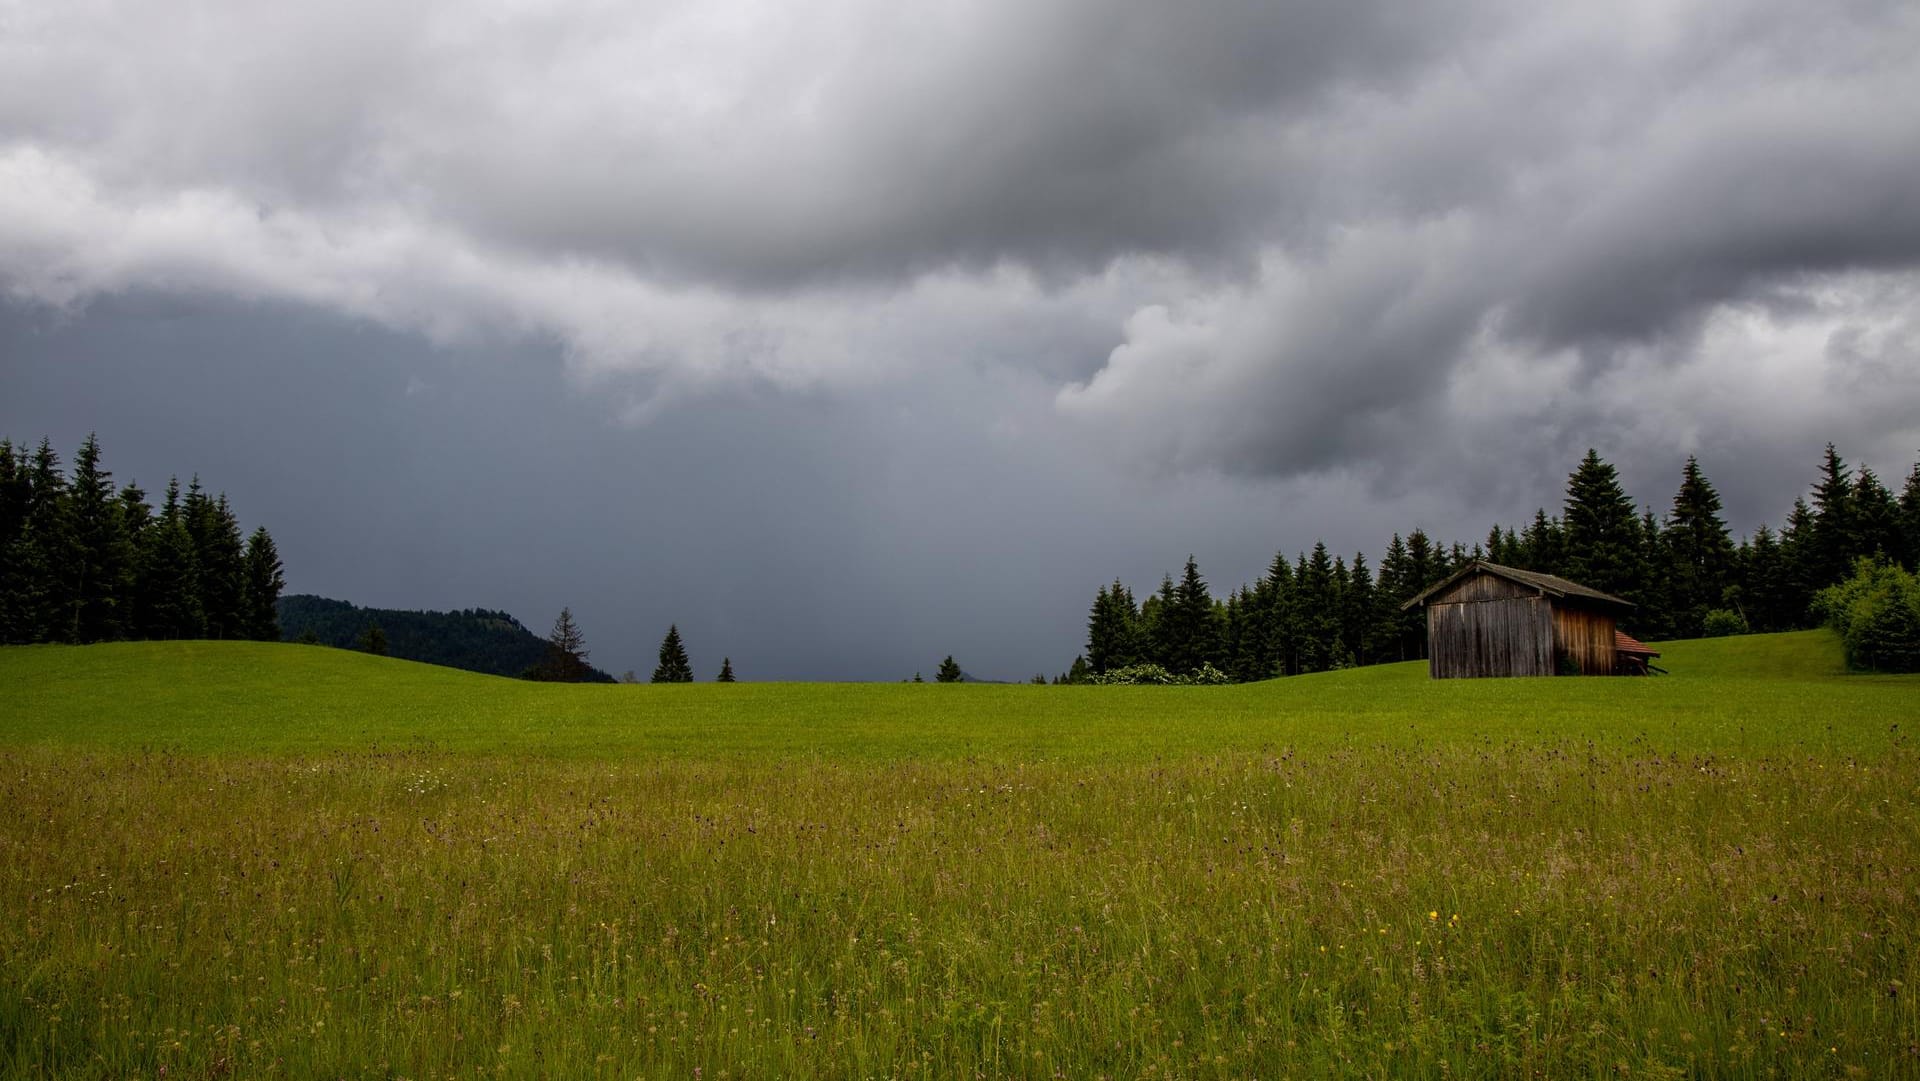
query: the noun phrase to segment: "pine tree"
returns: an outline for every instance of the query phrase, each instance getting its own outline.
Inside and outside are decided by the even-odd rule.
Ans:
[[[542,660],[529,674],[530,678],[550,682],[584,682],[591,677],[591,669],[587,662],[590,652],[585,648],[584,636],[571,614],[570,607],[563,607],[550,630]]]
[[[953,683],[962,681],[964,677],[963,671],[955,661],[952,655],[947,655],[940,664],[936,672],[936,683]]]
[[[1797,498],[1780,533],[1782,564],[1781,585],[1781,610],[1784,616],[1784,624],[1780,629],[1808,627],[1816,574],[1814,548],[1814,515],[1804,498]]]
[[[1075,660],[1065,675],[1065,681],[1069,684],[1083,684],[1087,682],[1092,674],[1090,667],[1084,656],[1076,656]]]
[[[1653,511],[1647,510],[1639,520],[1632,581],[1623,596],[1637,606],[1629,617],[1634,634],[1655,640],[1672,637],[1672,616],[1670,600],[1669,557],[1662,528]]]
[[[1766,632],[1790,629],[1794,624],[1793,613],[1789,611],[1785,559],[1771,529],[1763,523],[1739,555],[1740,583],[1739,594],[1742,613],[1752,630]]]
[[[135,596],[136,623],[140,637],[152,639],[185,639],[202,637],[206,625],[200,600],[193,540],[186,523],[178,480],[171,478],[161,510],[154,523],[141,531],[140,545],[136,553]]]
[[[358,646],[361,651],[377,656],[386,656],[388,652],[388,643],[385,633],[377,623],[369,623],[363,631],[358,642]]]
[[[74,641],[77,634],[77,583],[83,572],[83,559],[73,528],[67,484],[49,440],[43,439],[28,465],[24,522],[5,554],[4,586],[0,586],[0,611],[5,641],[15,643]]]
[[[122,509],[111,482],[111,473],[101,468],[98,439],[90,434],[77,456],[69,487],[70,513],[75,542],[77,572],[72,600],[73,610],[68,640],[84,643],[117,640],[125,636],[123,616],[131,578],[131,552],[126,539]]]
[[[1143,644],[1138,661],[1142,663],[1151,663],[1167,667],[1167,636],[1171,629],[1165,622],[1175,603],[1176,589],[1171,575],[1163,575],[1163,581],[1157,593],[1149,597],[1141,604],[1139,625]]]
[[[1560,575],[1563,569],[1565,554],[1565,541],[1564,530],[1560,519],[1549,517],[1543,508],[1537,508],[1535,517],[1520,537],[1518,567],[1542,573]]]
[[[1829,443],[1826,448],[1821,477],[1814,487],[1812,528],[1807,539],[1804,565],[1809,577],[1809,586],[1816,590],[1843,580],[1851,574],[1852,561],[1860,553],[1850,470],[1837,453],[1833,444]]]
[[[279,641],[282,637],[277,616],[277,603],[285,584],[282,565],[271,537],[265,527],[257,527],[248,541],[244,556],[243,631],[245,637],[258,641]]]
[[[1707,612],[1723,605],[1728,587],[1733,584],[1734,550],[1727,528],[1720,515],[1722,505],[1716,490],[1702,472],[1695,457],[1689,455],[1664,533],[1669,602],[1674,634],[1685,639],[1701,635]]]
[[[1382,660],[1403,661],[1417,657],[1418,651],[1411,623],[1400,610],[1401,606],[1418,593],[1419,588],[1413,580],[1408,550],[1400,534],[1395,532],[1383,557],[1376,589],[1375,635]]]
[[[1880,557],[1897,561],[1903,548],[1899,503],[1870,467],[1863,466],[1856,472],[1851,498],[1855,530],[1855,555]]]
[[[1620,486],[1614,468],[1590,448],[1580,465],[1569,477],[1563,515],[1566,548],[1565,563],[1567,576],[1579,584],[1621,597],[1638,591],[1641,579],[1641,527],[1632,504]]]
[[[1181,581],[1163,605],[1159,621],[1160,664],[1174,674],[1187,674],[1198,670],[1205,664],[1219,665],[1222,660],[1222,632],[1207,585],[1199,573],[1195,559],[1191,554],[1185,564]]]
[[[693,683],[692,669],[676,623],[670,628],[659,649],[658,664],[651,677],[652,683]]]
[[[1357,551],[1348,570],[1346,588],[1342,596],[1342,644],[1356,665],[1374,664],[1376,607],[1376,586],[1363,554]]]
[[[1089,616],[1087,650],[1086,657],[1093,670],[1100,673],[1138,663],[1141,649],[1140,616],[1131,593],[1117,578],[1110,587],[1101,587]]]
[[[730,661],[730,657],[723,657],[723,665],[715,681],[722,683],[733,683],[737,681]]]
[[[215,498],[205,495],[196,476],[190,484],[186,501],[187,527],[193,539],[201,607],[206,621],[206,636],[215,639],[246,638],[247,617],[243,600],[245,584],[244,547],[236,518],[224,493]]]
[[[120,615],[121,625],[126,638],[144,638],[146,619],[139,609],[142,602],[142,554],[147,543],[147,535],[154,522],[151,508],[147,505],[145,492],[134,482],[130,482],[117,493],[126,557]]]
[[[17,537],[24,525],[30,500],[31,491],[28,467],[23,449],[17,450],[9,439],[0,438],[0,553],[4,553]]]
[[[1247,670],[1242,679],[1261,680],[1288,675],[1293,642],[1290,607],[1293,578],[1291,565],[1283,552],[1276,552],[1266,574],[1261,577],[1243,604],[1247,610],[1243,618],[1248,627],[1243,633],[1249,640]]]
[[[1297,624],[1299,637],[1297,647],[1299,671],[1305,674],[1333,669],[1340,659],[1340,598],[1335,579],[1333,563],[1323,542],[1317,542],[1312,553],[1296,571],[1295,586]]]
[[[1906,568],[1912,571],[1920,571],[1920,462],[1916,462],[1905,482],[1899,502],[1899,515],[1901,542],[1898,558]]]

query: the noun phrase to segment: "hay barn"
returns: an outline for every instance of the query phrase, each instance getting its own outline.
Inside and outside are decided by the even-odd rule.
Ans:
[[[1644,673],[1646,656],[1658,655],[1627,638],[1639,652],[1623,667],[1617,618],[1633,608],[1630,602],[1558,577],[1477,560],[1408,601],[1404,607],[1425,606],[1431,678],[1546,676],[1558,674],[1609,675],[1636,668]]]

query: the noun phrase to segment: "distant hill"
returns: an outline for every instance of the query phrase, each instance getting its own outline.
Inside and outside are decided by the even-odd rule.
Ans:
[[[547,643],[505,612],[480,609],[439,612],[362,608],[349,602],[308,595],[292,595],[278,600],[278,616],[285,641],[296,641],[309,632],[323,644],[352,650],[369,624],[377,624],[385,635],[389,656],[488,674],[517,677],[542,661]],[[590,682],[614,682],[612,675],[591,668]]]

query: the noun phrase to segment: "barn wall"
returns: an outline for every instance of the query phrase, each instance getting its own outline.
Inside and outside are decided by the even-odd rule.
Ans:
[[[1524,595],[1499,599],[1427,604],[1430,657],[1431,678],[1462,678],[1508,676],[1541,676],[1554,674],[1554,625],[1549,602],[1531,590]]]
[[[1610,613],[1562,605],[1555,608],[1553,614],[1553,645],[1555,650],[1571,659],[1583,675],[1613,675],[1615,667],[1615,616]]]
[[[1540,590],[1488,573],[1483,572],[1470,575],[1447,589],[1428,598],[1428,604],[1470,603],[1518,598],[1531,598],[1539,595]]]

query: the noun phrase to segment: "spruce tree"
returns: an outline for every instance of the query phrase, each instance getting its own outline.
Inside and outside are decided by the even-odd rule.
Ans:
[[[1219,665],[1222,660],[1222,632],[1207,585],[1199,573],[1195,559],[1191,554],[1185,564],[1181,581],[1163,605],[1159,622],[1160,664],[1174,674],[1186,674],[1197,671],[1205,664]]]
[[[248,540],[244,558],[244,636],[259,641],[279,641],[282,637],[277,616],[277,603],[285,584],[282,565],[271,537],[265,527],[257,527]]]
[[[1641,579],[1641,526],[1633,506],[1620,485],[1614,467],[1604,461],[1592,448],[1569,478],[1564,509],[1566,576],[1582,585],[1621,597],[1636,592]]]
[[[0,553],[4,553],[23,529],[30,500],[31,489],[27,462],[23,449],[17,450],[8,439],[0,438]]]
[[[142,562],[149,530],[153,524],[152,512],[146,501],[146,493],[134,482],[130,482],[117,493],[127,562],[124,574],[120,616],[123,633],[130,638],[145,638],[146,619],[139,609],[142,602]]]
[[[1403,661],[1413,658],[1418,652],[1409,622],[1400,610],[1401,606],[1420,591],[1412,579],[1408,549],[1400,534],[1395,532],[1383,557],[1376,589],[1375,635],[1382,660]]]
[[[124,602],[130,589],[131,555],[125,533],[122,509],[111,482],[111,473],[101,468],[98,440],[91,433],[78,453],[69,486],[70,514],[75,543],[76,571],[72,600],[72,620],[68,640],[84,643],[116,640],[125,636],[123,620]]]
[[[1335,667],[1340,658],[1340,600],[1335,581],[1333,562],[1323,541],[1316,543],[1311,555],[1296,571],[1295,591],[1298,634],[1297,650],[1299,671],[1303,673],[1326,671]]]
[[[1920,572],[1920,462],[1916,462],[1905,482],[1899,502],[1900,550],[1897,557],[1908,570]]]
[[[1117,578],[1110,587],[1101,586],[1089,615],[1087,651],[1086,655],[1093,670],[1100,673],[1138,663],[1140,650],[1140,617],[1131,593]]]
[[[83,572],[83,561],[71,519],[71,502],[57,456],[48,440],[43,439],[28,465],[25,517],[19,533],[5,554],[5,586],[0,591],[0,614],[5,618],[5,641],[16,643],[76,641],[78,581]]]
[[[1356,665],[1374,664],[1376,608],[1376,586],[1363,554],[1357,551],[1347,573],[1347,585],[1341,599],[1343,646]]]
[[[1251,682],[1268,678],[1271,673],[1264,661],[1266,630],[1258,587],[1252,588],[1243,587],[1232,593],[1228,599],[1225,641],[1227,672],[1235,682]]]
[[[1870,467],[1862,466],[1856,473],[1851,497],[1855,528],[1855,556],[1881,557],[1895,562],[1899,559],[1903,547],[1899,503]]]
[[[205,623],[200,601],[194,545],[187,523],[178,482],[176,478],[170,480],[162,508],[154,523],[141,531],[141,542],[136,555],[135,608],[140,637],[152,639],[197,639],[204,634]]]
[[[1669,559],[1660,522],[1649,509],[1640,517],[1632,581],[1623,596],[1636,606],[1629,617],[1634,633],[1643,638],[1659,639],[1672,637],[1672,619],[1670,602]]]
[[[1812,527],[1808,536],[1804,563],[1811,589],[1817,590],[1845,579],[1851,574],[1852,560],[1860,553],[1853,501],[1853,488],[1849,468],[1838,455],[1833,444],[1826,445],[1821,476],[1814,489]]]
[[[1173,628],[1165,622],[1175,603],[1176,589],[1172,576],[1163,574],[1163,581],[1157,593],[1143,601],[1140,611],[1140,626],[1144,645],[1138,662],[1156,664],[1168,668],[1168,636]]]
[[[1807,627],[1817,573],[1814,549],[1814,514],[1804,498],[1797,498],[1780,533],[1782,564],[1781,585],[1781,606],[1786,620],[1782,629]]]
[[[386,656],[388,652],[388,645],[387,638],[382,628],[376,623],[369,623],[363,631],[358,641],[358,647],[361,651],[377,656]]]
[[[543,659],[535,671],[535,679],[552,682],[584,682],[591,674],[587,660],[589,652],[585,647],[584,636],[571,614],[569,607],[564,607],[557,617],[549,634]]]
[[[670,628],[659,649],[657,666],[650,679],[654,683],[693,683],[692,669],[676,623]]]
[[[1537,508],[1535,517],[1520,537],[1518,567],[1542,573],[1561,575],[1565,556],[1565,541],[1564,530],[1560,519],[1549,517],[1543,508]]]
[[[1254,632],[1258,637],[1258,678],[1262,679],[1286,676],[1294,673],[1292,663],[1295,640],[1293,616],[1293,566],[1282,551],[1277,551],[1266,573],[1256,585],[1254,595]]]
[[[1720,515],[1722,505],[1716,490],[1702,472],[1695,457],[1689,455],[1664,533],[1669,603],[1673,634],[1687,639],[1701,635],[1707,612],[1722,606],[1727,589],[1733,584],[1734,550],[1727,528]]]
[[[1763,523],[1758,528],[1749,544],[1742,547],[1739,563],[1739,594],[1741,611],[1754,631],[1769,632],[1790,629],[1793,625],[1792,615],[1788,610],[1784,558],[1773,531]]]
[[[949,683],[962,682],[964,674],[952,655],[947,655],[938,667],[936,673],[936,683]]]
[[[244,602],[244,546],[236,519],[224,493],[215,498],[202,491],[197,475],[189,486],[185,507],[188,531],[193,538],[200,604],[206,622],[205,635],[213,639],[246,638],[247,619]]]
[[[722,683],[733,683],[737,681],[730,661],[730,657],[723,657],[723,665],[715,681]]]

